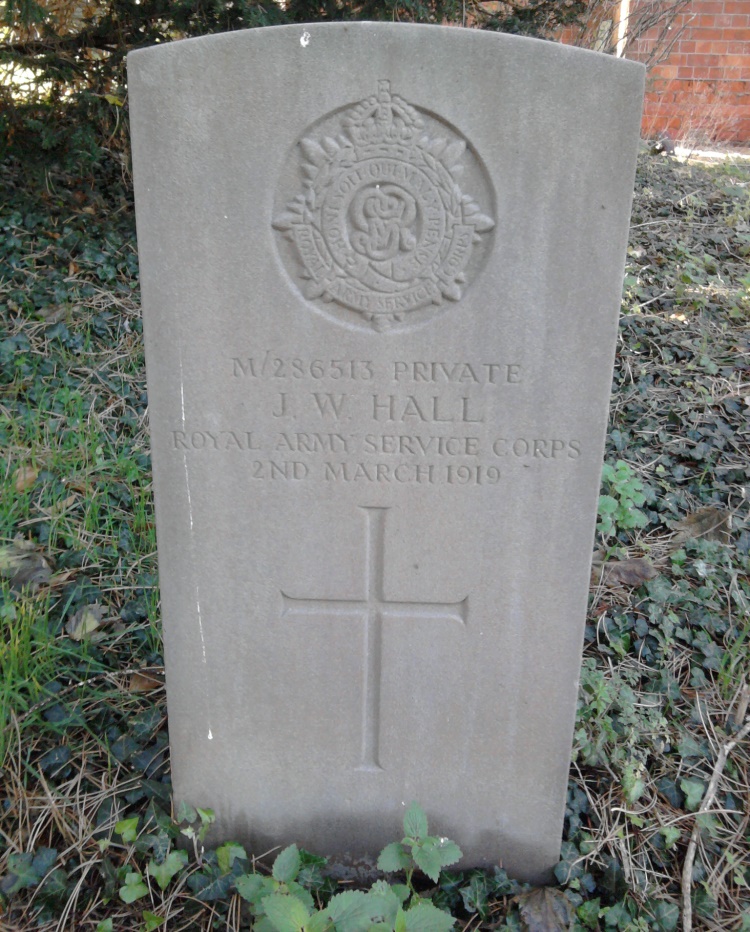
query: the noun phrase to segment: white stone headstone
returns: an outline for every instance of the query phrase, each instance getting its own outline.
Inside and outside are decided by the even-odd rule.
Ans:
[[[545,880],[559,855],[592,548],[644,80],[642,66],[559,45],[458,28],[359,23],[281,27],[214,36],[131,53],[129,81],[174,791],[178,799],[216,809],[218,838],[238,838],[257,852],[293,841],[344,862],[366,859],[399,836],[403,806],[417,799],[436,828],[460,844],[467,866],[501,864],[518,879]]]

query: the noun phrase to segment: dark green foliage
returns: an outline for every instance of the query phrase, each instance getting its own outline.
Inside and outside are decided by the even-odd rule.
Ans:
[[[177,39],[256,27],[298,23],[367,20],[408,23],[459,24],[498,31],[549,37],[563,24],[579,21],[586,9],[586,0],[509,0],[490,13],[476,0],[353,0],[289,0],[284,5],[270,0],[97,0],[88,6],[70,8],[54,2],[38,3],[34,0],[7,0],[4,19],[10,30],[0,42],[0,65],[32,72],[21,94],[12,82],[0,86],[0,158],[11,153],[32,164],[53,159],[67,168],[86,168],[114,159],[123,160],[128,150],[125,57],[129,51]]]
[[[41,185],[30,184],[26,167],[10,161],[1,169],[0,256],[0,465],[6,480],[0,511],[0,548],[18,536],[53,567],[37,593],[0,587],[3,644],[25,631],[30,655],[0,679],[12,703],[1,733],[11,751],[0,763],[0,927],[56,929],[64,910],[69,925],[99,932],[156,928],[165,917],[178,915],[185,928],[227,927],[236,890],[247,905],[269,898],[279,924],[299,913],[289,892],[314,918],[347,890],[326,873],[324,860],[298,848],[265,869],[237,844],[211,849],[206,835],[211,813],[187,809],[171,819],[164,690],[136,691],[134,675],[162,667],[144,383],[131,195],[110,159],[90,173],[49,170]],[[750,921],[747,845],[747,741],[731,751],[711,812],[700,814],[720,745],[737,734],[735,697],[750,673],[750,532],[743,489],[750,485],[747,416],[750,219],[749,170],[707,168],[645,158],[640,163],[606,459],[603,491],[621,508],[603,546],[649,557],[660,574],[629,590],[595,587],[589,612],[575,747],[555,897],[535,901],[501,870],[461,872],[448,865],[451,845],[429,836],[421,813],[411,811],[403,839],[387,849],[388,882],[370,892],[390,918],[408,899],[407,872],[418,896],[476,930],[524,929],[522,915],[572,913],[574,930],[677,930],[681,873],[690,832],[697,826],[700,844],[693,874],[693,927],[740,929]],[[684,518],[708,507],[733,512],[731,535],[678,537]],[[106,607],[105,622],[86,640],[75,642],[64,634],[71,615],[95,603]],[[332,903],[339,921],[354,923],[367,901],[357,894]],[[15,471],[31,462],[38,474],[32,486],[15,491]],[[443,922],[415,900],[411,924]]]

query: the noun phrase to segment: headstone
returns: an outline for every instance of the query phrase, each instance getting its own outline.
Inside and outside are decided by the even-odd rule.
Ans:
[[[129,79],[173,777],[176,798],[216,810],[218,839],[237,838],[257,852],[294,841],[344,863],[367,862],[399,834],[404,805],[417,800],[436,828],[463,847],[466,867],[498,864],[522,880],[545,880],[559,856],[598,492],[639,125],[643,67],[562,45],[456,28],[357,23],[278,27],[189,40],[130,54]]]

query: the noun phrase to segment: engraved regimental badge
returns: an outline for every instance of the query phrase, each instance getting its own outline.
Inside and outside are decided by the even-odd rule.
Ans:
[[[459,133],[443,121],[412,106],[391,91],[388,80],[378,81],[378,94],[326,117],[307,130],[283,170],[273,225],[280,232],[279,245],[284,263],[306,298],[343,321],[364,323],[380,331],[428,319],[446,300],[459,301],[467,284],[478,271],[490,243],[494,226],[492,189],[484,167]],[[458,180],[472,192],[464,194]]]

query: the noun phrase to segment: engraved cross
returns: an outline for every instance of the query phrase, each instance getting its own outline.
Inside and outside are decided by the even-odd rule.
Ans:
[[[367,528],[364,585],[364,600],[348,599],[297,598],[282,592],[283,604],[282,618],[315,620],[335,617],[364,620],[362,735],[361,762],[357,770],[379,771],[380,691],[382,651],[382,619],[422,619],[455,621],[462,625],[466,623],[468,597],[456,603],[432,602],[408,602],[387,600],[384,595],[384,555],[386,507],[360,507],[365,514]]]

